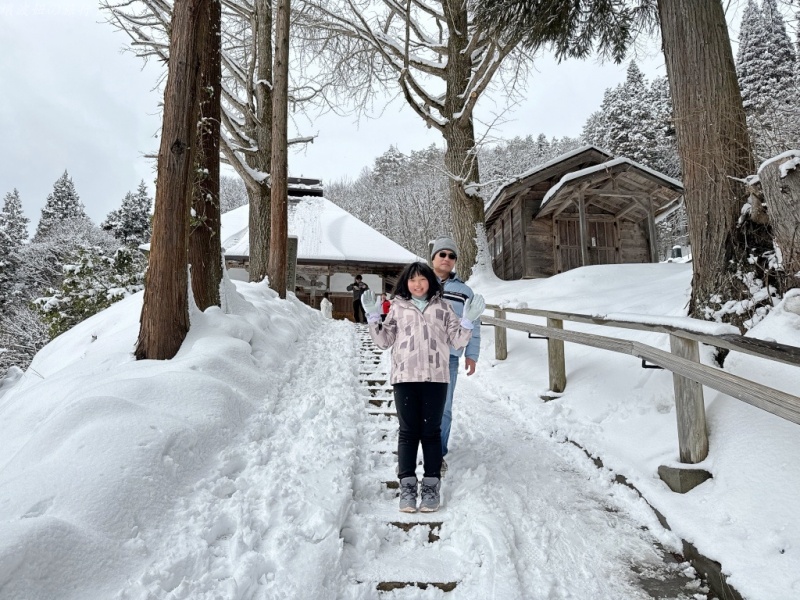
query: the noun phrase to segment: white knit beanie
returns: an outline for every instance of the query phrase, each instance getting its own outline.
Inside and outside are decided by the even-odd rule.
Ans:
[[[432,258],[435,257],[438,252],[442,250],[451,250],[457,257],[459,253],[457,246],[455,242],[452,238],[446,237],[440,237],[434,241],[432,248],[431,255]]]

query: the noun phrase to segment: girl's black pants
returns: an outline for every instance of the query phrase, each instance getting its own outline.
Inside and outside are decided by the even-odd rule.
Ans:
[[[399,419],[398,454],[400,479],[415,476],[418,446],[422,445],[424,464],[424,476],[439,478],[442,460],[441,433],[441,422],[445,404],[448,384],[435,382],[410,382],[394,384],[394,399]]]

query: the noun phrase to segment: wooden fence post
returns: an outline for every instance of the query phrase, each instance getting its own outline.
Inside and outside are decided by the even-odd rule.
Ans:
[[[507,357],[507,329],[499,325],[495,325],[495,356],[497,360],[505,360]],[[506,319],[506,311],[501,309],[497,309],[493,311],[496,319]]]
[[[706,425],[703,391],[701,384],[674,373],[673,378],[680,453],[680,462],[694,464],[705,460],[708,454],[708,437]],[[671,352],[676,356],[700,363],[698,341],[696,341],[670,334],[670,344]]]
[[[564,346],[564,341],[552,338],[548,338],[548,353],[549,379],[550,391],[558,393],[563,392],[566,386],[566,376]],[[563,329],[563,320],[547,318],[547,327],[555,329]]]

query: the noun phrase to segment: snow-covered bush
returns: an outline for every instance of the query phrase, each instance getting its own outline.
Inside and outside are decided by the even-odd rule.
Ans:
[[[97,246],[84,246],[79,249],[74,264],[67,264],[63,266],[64,277],[60,289],[49,289],[49,295],[39,298],[35,301],[48,328],[50,336],[54,338],[75,325],[129,295],[143,289],[145,263],[143,256],[136,251],[126,247],[121,247],[111,256],[106,255],[102,248]]]
[[[36,353],[50,341],[46,326],[41,320],[39,311],[31,304],[16,302],[8,304],[5,312],[0,313],[0,381],[11,367],[17,367],[24,371],[28,368]]]

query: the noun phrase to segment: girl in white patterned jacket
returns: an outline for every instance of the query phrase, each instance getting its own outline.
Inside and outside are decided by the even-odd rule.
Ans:
[[[477,293],[465,307],[464,318],[459,318],[442,295],[441,285],[432,269],[424,263],[416,262],[405,267],[396,286],[395,298],[385,321],[381,322],[380,305],[371,291],[364,291],[362,302],[368,318],[370,334],[375,343],[383,349],[392,347],[391,382],[394,388],[394,400],[399,419],[398,454],[398,474],[400,481],[400,511],[417,512],[417,488],[416,467],[418,447],[422,445],[424,464],[424,476],[421,483],[421,512],[433,512],[439,509],[442,453],[441,444],[441,423],[449,379],[449,364],[450,348],[464,348],[472,335],[473,322],[483,311],[485,303]]]

